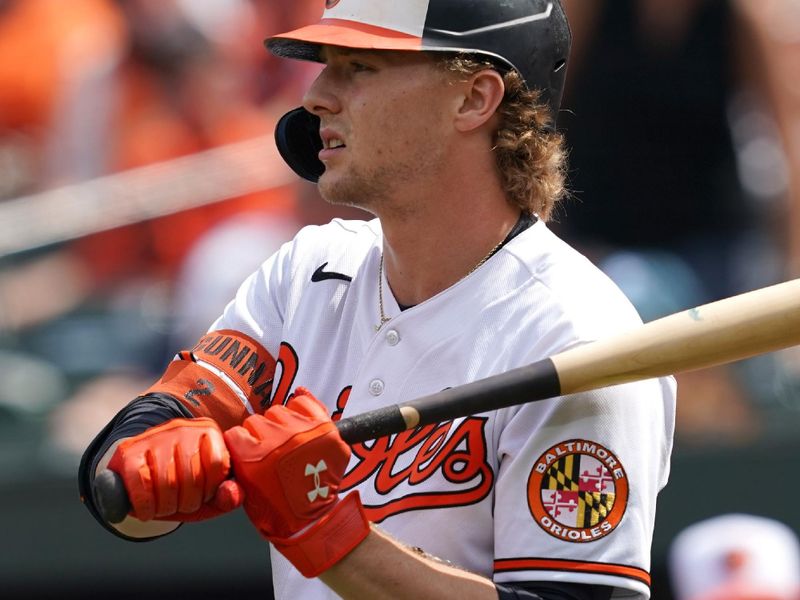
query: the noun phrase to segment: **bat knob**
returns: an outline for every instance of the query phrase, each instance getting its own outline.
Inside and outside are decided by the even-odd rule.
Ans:
[[[120,476],[116,472],[107,469],[100,472],[95,478],[93,486],[94,497],[100,513],[103,518],[108,522],[114,524],[123,521],[130,511],[131,507],[124,484]]]

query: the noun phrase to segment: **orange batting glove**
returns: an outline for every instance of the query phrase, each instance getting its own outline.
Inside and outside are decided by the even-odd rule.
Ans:
[[[276,404],[261,415],[250,416],[239,426],[227,430],[224,435],[232,460],[237,481],[246,491],[244,507],[249,518],[263,536],[267,539],[306,577],[315,577],[337,563],[358,545],[369,534],[369,525],[357,492],[351,493],[341,500],[338,496],[341,481],[350,458],[350,448],[340,437],[324,406],[304,388],[298,388],[286,406]]]
[[[230,471],[230,457],[226,448],[222,432],[216,422],[209,418],[174,419],[121,442],[107,467],[119,474],[123,480],[132,508],[129,514],[143,521],[155,519],[175,521],[196,521],[210,518],[232,510],[242,504],[243,492],[234,481],[227,479]]]

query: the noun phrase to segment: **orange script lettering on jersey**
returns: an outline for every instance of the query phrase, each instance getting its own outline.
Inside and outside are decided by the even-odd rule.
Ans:
[[[345,491],[373,477],[375,489],[379,494],[387,496],[403,483],[419,487],[422,491],[396,497],[381,504],[365,505],[367,516],[372,522],[379,522],[398,513],[421,509],[469,505],[480,501],[488,495],[492,488],[494,475],[487,458],[487,448],[484,430],[486,418],[470,417],[461,421],[454,427],[454,422],[430,425],[400,433],[390,438],[380,438],[370,445],[358,444],[352,447],[353,454],[359,459],[358,464],[343,478],[342,487]],[[435,474],[441,482],[440,489],[433,488],[430,484]]]

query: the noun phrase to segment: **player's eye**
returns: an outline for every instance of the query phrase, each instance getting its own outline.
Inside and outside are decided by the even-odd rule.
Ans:
[[[361,62],[355,61],[350,61],[350,67],[353,72],[362,72],[374,70],[371,67]]]

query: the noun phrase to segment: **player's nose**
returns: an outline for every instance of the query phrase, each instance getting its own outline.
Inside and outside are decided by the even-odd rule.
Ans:
[[[341,109],[341,104],[335,92],[334,78],[331,72],[331,67],[326,66],[309,87],[303,97],[303,107],[309,112],[321,117],[325,114],[337,114]]]

